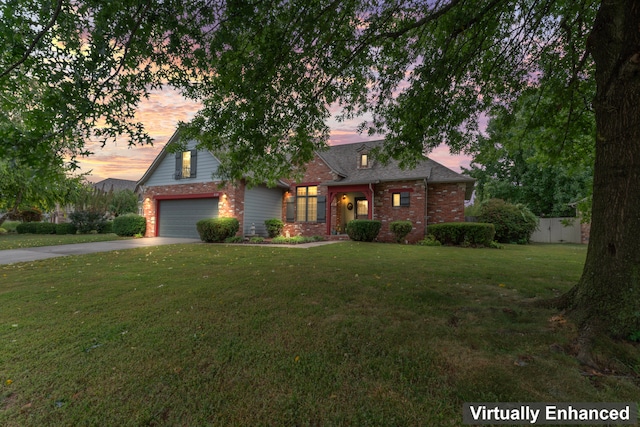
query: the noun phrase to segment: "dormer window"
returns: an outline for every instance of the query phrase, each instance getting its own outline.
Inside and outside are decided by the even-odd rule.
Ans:
[[[360,155],[360,162],[359,167],[362,168],[368,168],[369,166],[369,157],[367,153],[363,153],[361,154]]]

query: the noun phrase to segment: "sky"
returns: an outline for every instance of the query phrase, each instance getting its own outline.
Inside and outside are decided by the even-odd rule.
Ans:
[[[143,123],[154,142],[152,146],[137,146],[130,148],[125,140],[115,143],[110,143],[101,148],[99,144],[90,144],[89,148],[94,154],[88,157],[80,159],[81,173],[91,172],[87,179],[92,182],[97,182],[107,178],[127,179],[136,181],[140,179],[174,132],[179,121],[189,121],[198,110],[198,105],[184,98],[174,90],[167,89],[155,91],[140,106],[137,119]],[[357,119],[353,121],[339,123],[333,120],[328,123],[331,129],[329,145],[379,139],[383,136],[371,137],[357,133],[356,128],[362,119]],[[461,166],[468,167],[470,160],[468,156],[454,156],[450,154],[447,146],[442,145],[430,153],[429,157],[457,172],[461,172]]]

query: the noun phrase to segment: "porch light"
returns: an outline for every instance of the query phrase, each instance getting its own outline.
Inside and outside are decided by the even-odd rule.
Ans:
[[[345,200],[346,200],[347,196],[346,194],[343,194],[342,199]]]

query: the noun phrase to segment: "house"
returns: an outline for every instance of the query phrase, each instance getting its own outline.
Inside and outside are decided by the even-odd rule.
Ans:
[[[113,178],[108,178],[101,181],[94,183],[93,187],[105,193],[111,191],[115,192],[119,191],[128,190],[135,192],[137,184],[137,181]]]
[[[215,177],[219,161],[211,152],[195,150],[195,143],[187,144],[185,151],[173,154],[163,149],[138,183],[143,200],[143,211],[147,221],[147,236],[198,237],[194,224],[200,219],[210,217],[236,217],[240,223],[240,234],[266,236],[264,219],[281,218],[285,223],[285,235],[327,236],[343,234],[347,223],[354,219],[375,219],[383,222],[378,241],[393,241],[394,237],[389,228],[389,223],[396,220],[410,220],[415,226],[406,239],[412,243],[423,238],[429,223],[464,221],[464,201],[470,199],[474,183],[473,179],[457,173],[426,157],[412,170],[402,170],[395,161],[384,165],[373,158],[372,149],[381,146],[382,140],[332,146],[328,150],[316,153],[299,183],[283,179],[274,189],[263,186],[248,187],[242,182],[220,186]]]

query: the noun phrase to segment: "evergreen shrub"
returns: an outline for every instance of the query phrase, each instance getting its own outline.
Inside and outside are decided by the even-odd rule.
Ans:
[[[81,234],[91,233],[93,231],[99,231],[104,225],[105,220],[102,213],[96,211],[86,210],[80,210],[70,213],[69,216],[71,222]]]
[[[59,235],[72,234],[76,234],[76,227],[71,223],[59,223],[61,224],[56,224],[56,227],[55,234]]]
[[[280,235],[284,227],[284,222],[281,220],[276,218],[272,218],[264,221],[268,234],[268,238],[273,238]]]
[[[466,246],[490,246],[495,234],[495,229],[492,224],[484,223],[462,222],[451,222],[449,223],[443,223],[433,224],[428,226],[428,233],[434,237],[434,239],[444,244]]]
[[[196,226],[201,240],[205,242],[223,242],[228,238],[233,236],[239,231],[239,221],[234,218],[210,218],[206,219],[203,219],[197,222]]]
[[[347,234],[351,240],[360,241],[371,242],[375,240],[381,228],[381,221],[375,220],[352,220],[347,223],[346,230]]]
[[[478,217],[478,222],[490,223],[494,225],[495,229],[495,240],[501,243],[512,243],[525,244],[529,242],[532,234],[536,229],[538,225],[538,219],[527,207],[521,204],[512,204],[500,199],[490,199],[482,204],[480,215]]]
[[[114,219],[111,226],[112,230],[110,231],[120,236],[127,236],[144,235],[146,228],[146,220],[144,217],[137,214],[127,214],[118,216]]]
[[[413,225],[411,221],[407,220],[401,220],[397,221],[394,221],[389,224],[390,230],[394,235],[397,243],[401,243],[405,238],[413,229]]]

